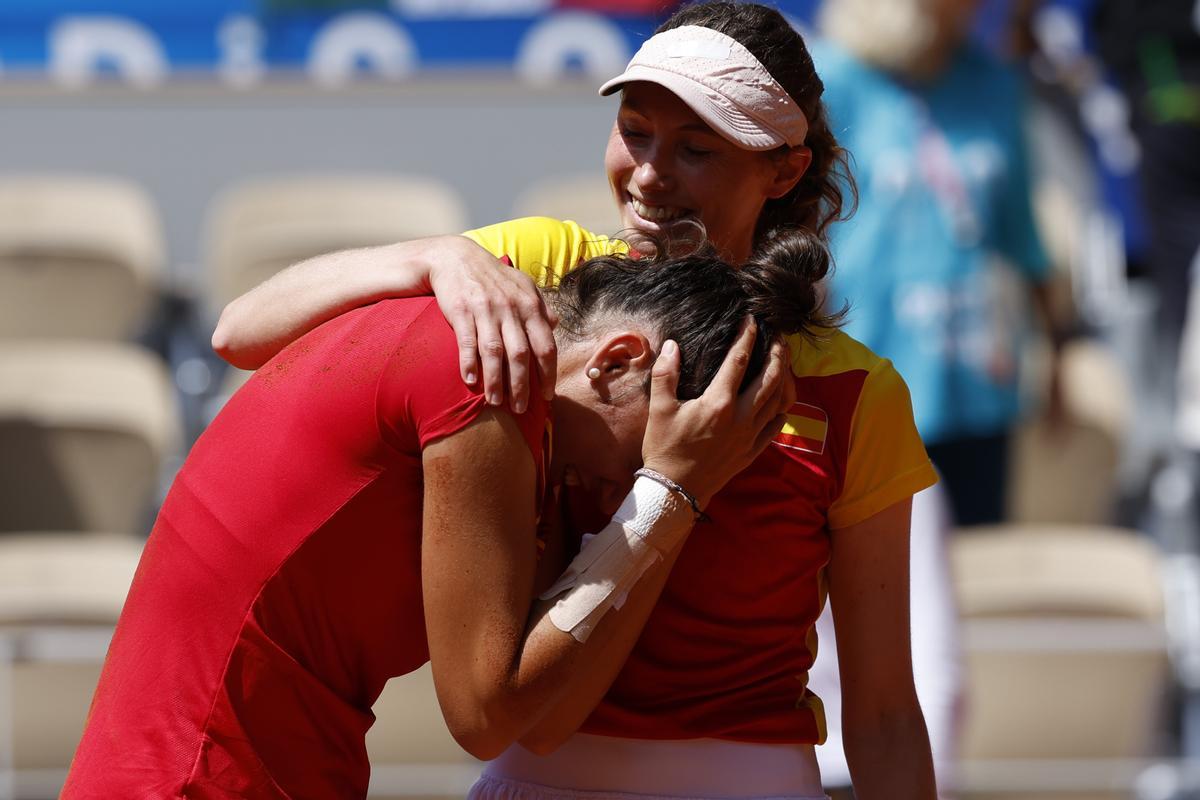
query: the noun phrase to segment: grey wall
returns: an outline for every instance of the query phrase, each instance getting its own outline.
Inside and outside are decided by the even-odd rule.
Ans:
[[[78,171],[117,174],[143,183],[162,209],[173,278],[189,284],[199,275],[206,208],[216,194],[239,179],[290,172],[381,171],[440,176],[455,186],[465,198],[473,226],[498,221],[510,215],[512,195],[534,179],[556,173],[601,170],[603,149],[615,113],[616,99],[598,97],[592,86],[580,84],[534,89],[501,79],[446,78],[401,85],[371,85],[335,92],[287,81],[240,92],[207,84],[177,84],[161,90],[141,91],[115,86],[73,92],[40,85],[0,84],[0,172]]]

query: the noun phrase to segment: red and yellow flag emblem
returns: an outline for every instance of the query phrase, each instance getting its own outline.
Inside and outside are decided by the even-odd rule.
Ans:
[[[824,452],[828,426],[828,415],[822,408],[806,403],[796,402],[789,409],[786,421],[780,433],[774,440],[775,444],[792,449],[819,454]]]

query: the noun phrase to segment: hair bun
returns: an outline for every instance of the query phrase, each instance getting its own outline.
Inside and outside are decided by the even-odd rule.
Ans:
[[[831,266],[831,258],[827,245],[820,236],[802,227],[776,229],[767,237],[738,274],[747,295],[750,311],[772,331],[788,334],[799,333],[815,336],[820,328],[836,327],[844,313],[822,314],[822,298],[817,286],[827,275]]]

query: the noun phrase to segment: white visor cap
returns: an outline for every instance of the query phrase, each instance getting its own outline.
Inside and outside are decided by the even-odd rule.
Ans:
[[[598,93],[609,95],[628,82],[645,81],[660,85],[674,93],[719,134],[743,149],[762,151],[785,145],[795,146],[803,144],[808,130],[808,122],[799,106],[750,51],[734,39],[720,32],[701,26],[683,26],[658,33],[647,40],[634,56],[623,73],[603,84]]]

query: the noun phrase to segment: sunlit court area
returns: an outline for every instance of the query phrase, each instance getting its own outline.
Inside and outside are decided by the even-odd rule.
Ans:
[[[847,151],[844,218],[814,234],[833,262],[814,290],[848,335],[891,363],[908,388],[912,419],[940,479],[893,498],[913,504],[905,571],[912,669],[939,797],[969,800],[1200,800],[1200,174],[1200,4],[1194,0],[766,0],[804,38],[823,84],[828,133]],[[171,585],[142,551],[189,454],[238,393],[286,379],[306,345],[224,361],[212,343],[226,307],[290,266],[325,255],[319,275],[348,287],[329,318],[378,301],[332,254],[466,232],[529,216],[575,221],[587,238],[630,235],[635,217],[670,232],[672,217],[700,217],[697,178],[717,157],[662,132],[644,103],[627,131],[624,109],[644,72],[599,96],[684,2],[641,0],[0,0],[0,800],[104,796],[64,788],[130,587]],[[812,534],[823,543],[803,568],[814,604],[780,633],[779,588],[739,557],[700,566],[686,559],[711,523],[684,486],[657,475],[698,513],[693,531],[655,609],[623,675],[582,736],[724,745],[815,746],[821,784],[831,800],[934,797],[898,783],[881,793],[853,732],[860,635],[839,656],[834,626],[856,618],[830,578],[851,479],[838,478]],[[364,708],[370,798],[464,799],[485,765],[454,740],[427,663],[395,678]],[[799,374],[782,431],[757,458],[833,471],[886,457],[854,448],[853,431],[892,426],[879,404],[842,415]],[[792,736],[785,720],[743,735],[733,723],[707,727],[711,707],[753,716],[757,688],[781,670],[795,672],[789,712],[811,714],[816,726]],[[757,493],[711,506],[730,551],[763,547]],[[724,147],[733,140],[695,104],[744,102],[711,81],[695,101],[671,82],[669,100]],[[758,769],[733,757],[730,775],[746,770],[710,792],[690,784],[679,798],[765,798]],[[188,602],[224,608],[231,585],[198,545],[195,559],[211,585]],[[273,787],[153,797],[356,797]],[[254,308],[273,321],[311,314],[299,291]],[[619,786],[622,761],[606,749],[584,787]],[[672,793],[609,789],[508,799],[669,797]],[[791,364],[814,363],[832,339],[818,335],[791,343]],[[238,458],[279,469],[312,453],[280,449]],[[288,527],[288,503],[265,481],[251,490]],[[804,132],[772,153],[815,144],[826,128],[809,112]],[[162,686],[209,667],[172,656]],[[715,58],[711,40],[680,44],[680,61]],[[741,266],[716,238],[725,228],[703,219],[721,258]],[[493,590],[480,584],[470,602],[490,609]],[[396,570],[395,582],[420,581],[419,565]],[[816,663],[783,668],[792,647]],[[742,51],[733,33],[717,42],[725,54]],[[259,530],[238,540],[250,562]],[[177,732],[162,732],[162,749],[182,748]],[[323,616],[305,623],[323,630],[346,622]],[[646,644],[681,619],[684,633]]]

